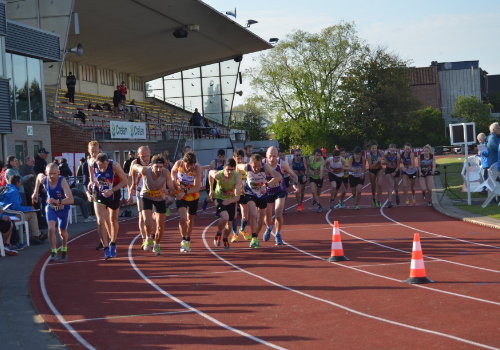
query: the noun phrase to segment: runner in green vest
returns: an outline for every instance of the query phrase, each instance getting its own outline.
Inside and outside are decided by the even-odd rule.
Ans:
[[[323,180],[325,164],[325,161],[322,157],[323,152],[317,147],[313,152],[313,156],[310,157],[309,162],[309,176],[311,191],[313,195],[313,205],[318,204],[317,213],[320,213],[323,209],[320,202],[320,198]]]

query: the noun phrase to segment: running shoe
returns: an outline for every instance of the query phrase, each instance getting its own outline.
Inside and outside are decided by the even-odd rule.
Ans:
[[[373,202],[373,206],[376,207],[377,207],[377,203],[374,197]]]
[[[428,204],[428,206],[432,207],[433,206],[432,202],[429,201]]]
[[[405,204],[406,202],[406,206],[409,206],[409,200],[406,200]]]
[[[104,250],[104,247],[102,243],[100,243],[95,249],[99,251],[100,250]],[[142,250],[142,245],[141,248]]]
[[[312,204],[313,206],[317,204],[316,203],[315,199],[313,199]]]
[[[281,237],[281,234],[279,234],[275,236],[276,244],[277,245],[283,245],[283,241]]]
[[[355,210],[360,210],[360,207],[357,205],[355,205]]]
[[[166,210],[166,216],[170,216],[171,215],[170,208],[167,207]]]
[[[202,210],[206,210],[207,208],[207,199],[206,197],[203,201],[202,206]]]
[[[388,201],[388,208],[392,208],[393,206],[391,201]]]
[[[216,234],[214,241],[214,245],[217,247],[219,247],[220,246],[221,236],[222,235]]]
[[[412,198],[412,205],[415,206],[416,204],[416,199],[414,198]]]
[[[51,257],[50,255],[49,261],[50,261],[54,262],[58,260],[58,253],[56,252],[51,252]]]
[[[380,201],[377,201],[377,205],[375,206],[380,207],[382,206]]]
[[[186,249],[186,245],[187,241],[183,240],[182,239],[181,244],[180,252],[187,252]]]
[[[330,208],[332,211],[335,207],[334,201],[331,199],[330,202]]]
[[[340,209],[344,209],[345,207],[345,202],[339,202],[339,207]]]
[[[257,237],[252,237],[252,239],[250,245],[251,248],[259,248],[261,247],[259,241]]]
[[[61,256],[60,262],[62,263],[66,263],[68,260],[68,256],[67,252],[63,252],[62,251]]]
[[[265,232],[263,236],[264,241],[266,241],[266,242],[270,240],[271,234],[272,229],[268,227]]]
[[[243,236],[245,240],[251,240],[251,238],[252,238],[250,234],[249,234],[244,230],[240,229],[240,232]]]
[[[144,248],[146,244],[147,240],[146,242],[146,239],[143,239],[142,242],[141,246],[141,250],[143,249],[146,250]]]
[[[17,243],[13,245],[11,245],[11,248],[17,251],[23,250],[27,245],[20,242]]]
[[[185,249],[184,252],[187,253],[191,252],[190,245],[190,241],[186,241],[185,245]]]
[[[426,199],[426,197],[425,192],[422,192],[422,199]]]
[[[4,247],[5,255],[12,256],[17,256],[18,254],[18,252],[10,245],[5,245]]]
[[[160,248],[160,247],[159,243],[158,245],[155,245],[154,248],[154,254],[157,255],[162,255]]]
[[[220,218],[220,213],[216,213],[215,216],[216,218]]]
[[[302,202],[298,205],[297,210],[299,212],[303,211],[303,203]]]
[[[356,200],[356,196],[354,195],[351,196],[351,200],[354,204]]]
[[[110,253],[109,248],[105,248],[104,251],[104,259],[107,260],[110,258],[111,258],[111,257]]]
[[[321,213],[323,209],[321,205],[318,205],[317,212],[317,213]]]
[[[117,254],[116,245],[110,245],[110,257],[113,258],[117,256]]]
[[[238,234],[234,234],[234,232],[231,240],[231,243],[236,242],[238,242]]]
[[[230,246],[228,241],[227,240],[223,242],[224,244],[224,250],[230,250]]]
[[[143,249],[145,250],[143,251],[151,251],[153,246],[153,243],[151,239],[147,238],[146,240],[146,244],[145,244]]]
[[[399,195],[394,196],[396,197],[396,204],[399,205],[400,203],[400,199]]]

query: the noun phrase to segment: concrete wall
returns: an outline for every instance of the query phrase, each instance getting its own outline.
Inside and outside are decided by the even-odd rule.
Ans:
[[[13,121],[12,126],[13,130],[13,134],[3,134],[1,146],[2,151],[2,160],[6,159],[8,155],[15,155],[15,145],[18,143],[23,143],[25,150],[25,156],[35,156],[33,149],[34,144],[38,144],[50,152],[48,160],[51,159],[52,153],[51,148],[50,125],[37,123],[22,123]],[[33,136],[27,136],[27,126],[33,126]]]

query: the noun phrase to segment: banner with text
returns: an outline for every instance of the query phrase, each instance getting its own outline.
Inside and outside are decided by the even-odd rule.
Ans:
[[[112,139],[146,139],[146,123],[124,122],[110,121],[110,133]]]

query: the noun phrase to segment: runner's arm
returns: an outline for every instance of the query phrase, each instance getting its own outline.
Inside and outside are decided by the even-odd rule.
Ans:
[[[201,168],[200,166],[196,166],[195,170],[195,174],[194,187],[189,189],[186,194],[191,193],[198,193],[200,189],[202,181],[202,173]]]
[[[61,186],[64,192],[65,196],[65,198],[60,201],[60,204],[65,205],[73,205],[74,203],[74,198],[72,192],[68,183],[66,179],[63,178],[61,182]]]
[[[241,191],[241,177],[239,173],[238,172],[236,176],[235,191],[235,197],[228,199],[224,200],[222,204],[226,205],[233,203],[237,203],[240,199]]]
[[[324,175],[325,163],[326,163],[324,159],[321,159],[320,173],[319,175],[320,179],[323,179]]]
[[[263,164],[264,168],[266,173],[271,175],[273,177],[267,184],[268,186],[273,185],[277,183],[282,180],[282,175],[275,170],[266,163],[267,164]]]
[[[119,164],[115,162],[113,162],[112,166],[113,174],[120,178],[120,183],[119,183],[111,189],[115,192],[128,185],[127,184],[127,177],[123,170]]]
[[[298,182],[298,178],[296,174],[292,171],[290,166],[288,164],[284,163],[282,163],[284,172],[289,174],[292,179],[293,177],[294,184],[297,184]]]
[[[342,158],[341,156],[341,161],[343,166],[343,170],[346,171],[350,171],[351,169],[351,168],[350,164],[346,162],[345,158]]]
[[[44,181],[46,176],[41,173],[37,175],[36,182],[34,189],[34,193],[32,194],[32,198],[33,202],[37,202],[38,200],[38,190],[40,186]]]
[[[215,162],[213,159],[211,163],[210,164],[210,168],[208,169],[212,170],[215,170],[216,168]]]
[[[421,169],[422,171],[420,162],[419,160],[417,167],[418,173],[421,174]]]
[[[94,183],[94,173],[93,169],[95,160],[94,159],[90,159],[88,162],[89,172],[89,182],[87,190],[87,192],[91,193],[92,191],[92,187]]]
[[[167,170],[165,174],[167,187],[168,187],[168,194],[171,196],[175,196],[175,188],[173,183],[171,174],[169,170],[167,169],[165,170]]]

